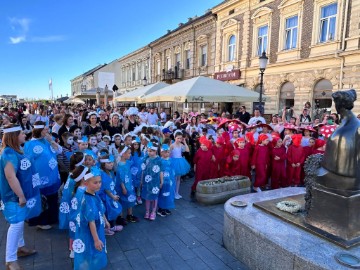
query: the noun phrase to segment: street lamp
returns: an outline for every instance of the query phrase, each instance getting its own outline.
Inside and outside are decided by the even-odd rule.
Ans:
[[[259,58],[259,62],[260,76],[260,94],[259,98],[260,104],[260,108],[259,108],[261,113],[263,114],[264,112],[264,108],[262,100],[263,84],[263,78],[264,72],[266,68],[268,60],[268,56],[267,58],[266,53],[265,50]]]
[[[142,81],[143,82],[143,86],[146,86],[147,84],[147,79],[145,75]]]

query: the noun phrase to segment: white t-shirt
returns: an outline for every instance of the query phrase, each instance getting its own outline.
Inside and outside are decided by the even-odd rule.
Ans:
[[[140,117],[141,122],[142,122],[146,123],[147,119],[147,114],[149,113],[145,112],[139,112],[138,115],[139,119]]]
[[[248,125],[253,125],[257,123],[257,121],[261,121],[263,124],[267,124],[266,123],[265,119],[261,116],[255,117],[255,116],[251,118],[250,119],[248,123]]]
[[[152,113],[148,113],[146,117],[147,121],[147,124],[150,125],[157,125],[157,123],[159,119],[157,114],[156,113],[150,114]]]
[[[167,116],[165,112],[161,112],[160,114],[161,122],[164,123],[166,122]]]

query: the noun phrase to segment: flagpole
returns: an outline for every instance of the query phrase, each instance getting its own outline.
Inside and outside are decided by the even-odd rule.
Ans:
[[[53,93],[52,78],[50,78],[49,83],[49,89],[51,92],[51,98],[52,102],[54,102]]]

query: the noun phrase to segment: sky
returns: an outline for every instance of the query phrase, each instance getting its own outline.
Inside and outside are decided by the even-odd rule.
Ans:
[[[67,0],[58,1],[54,0],[0,0],[0,95],[15,94],[20,98],[50,98],[49,80],[52,79],[54,98],[70,94],[71,88],[70,80],[95,67],[100,64],[108,63],[146,45],[166,33],[168,29],[172,30],[176,28],[180,22],[186,23],[189,17],[203,15],[207,9],[219,4],[223,0],[183,0],[175,1],[153,0]]]

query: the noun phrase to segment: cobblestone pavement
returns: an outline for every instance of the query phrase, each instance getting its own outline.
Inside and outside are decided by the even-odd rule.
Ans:
[[[224,211],[223,205],[209,206],[202,206],[189,200],[189,192],[192,181],[182,182],[181,191],[184,198],[176,201],[176,209],[172,210],[173,214],[167,217],[157,217],[155,221],[151,222],[143,219],[144,211],[144,206],[136,206],[134,212],[142,220],[138,223],[127,225],[122,232],[118,233],[114,236],[107,236],[108,264],[107,270],[145,269],[198,269],[247,269],[244,265],[232,256],[222,245],[223,215]],[[40,231],[32,227],[25,226],[25,234],[26,244],[30,247],[35,247],[39,254],[32,257],[18,259],[25,270],[63,270],[72,269],[71,262],[69,258],[67,232],[54,229],[47,231]],[[4,263],[7,224],[1,214],[0,221],[0,255],[0,269],[3,269]]]

